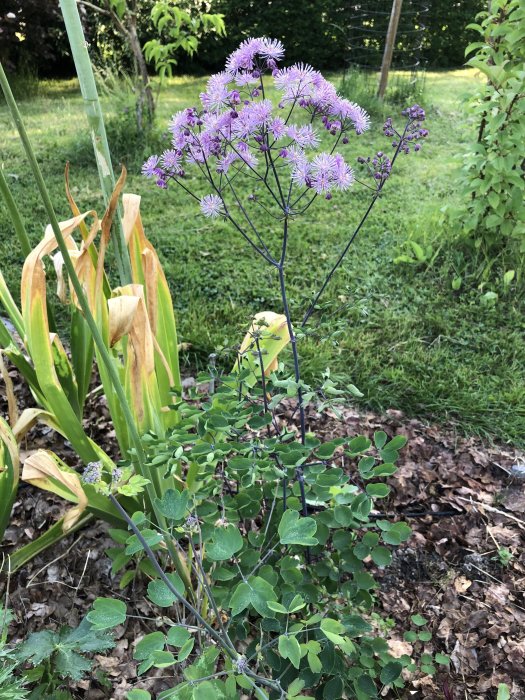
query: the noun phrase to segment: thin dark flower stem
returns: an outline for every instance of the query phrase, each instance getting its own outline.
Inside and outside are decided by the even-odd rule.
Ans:
[[[226,140],[228,144],[232,149],[254,174],[254,176],[262,182],[268,190],[271,195],[278,205],[280,206],[280,203],[276,195],[266,181],[255,168],[248,163],[243,159],[242,155],[235,147],[232,141],[226,138],[221,131],[221,134]]]
[[[160,578],[177,600],[180,603],[194,616],[212,638],[224,648],[228,650],[229,655],[233,658],[237,658],[237,652],[229,646],[227,641],[215,630],[209,624],[200,614],[177,590],[160,565],[154,553],[133,521],[128,515],[124,508],[120,504],[113,494],[109,494],[109,498],[125,520],[143,548],[147,556]]]
[[[274,259],[267,256],[262,249],[257,246],[245,232],[242,228],[233,218],[229,212],[225,204],[224,205],[226,218],[230,221],[243,237],[254,249],[260,255],[271,265],[276,268],[278,264]]]
[[[254,333],[254,339],[258,355],[259,362],[261,371],[261,381],[263,397],[264,412],[268,414],[269,410],[266,389],[266,385],[265,370],[258,332]],[[269,432],[269,424],[267,427]]]
[[[248,243],[269,263],[273,266],[277,265],[275,260],[267,255],[262,249],[257,246],[244,230],[233,218],[229,212],[221,191],[216,185],[212,175],[206,158],[204,158],[204,164],[207,175],[203,172],[201,165],[197,163],[204,176],[209,182],[220,198],[223,204],[226,218],[230,221]]]
[[[197,567],[200,573],[201,583],[212,607],[222,634],[224,638],[232,649],[235,649],[234,645],[230,638],[226,629],[222,621],[221,615],[207,581],[206,574],[203,567],[199,551],[198,553],[192,538],[190,535],[189,541]]]
[[[293,329],[287,296],[284,269],[286,258],[288,238],[288,217],[285,217],[283,225],[283,239],[281,257],[278,266],[279,279],[281,292],[281,297],[292,349],[294,368],[294,376],[297,384],[299,413],[300,417],[300,424],[301,444],[304,445],[306,441],[306,425],[305,414],[301,382],[300,367],[296,337]],[[299,484],[302,508],[303,515],[307,516],[308,511],[304,483],[304,472],[302,466],[296,467],[296,476]],[[307,550],[307,559],[309,559],[309,550]]]
[[[347,253],[351,245],[357,236],[361,228],[364,224],[379,196],[379,192],[377,192],[372,199],[366,211],[342,252],[340,254],[336,262],[333,266],[309,307],[302,320],[301,327],[305,326],[313,312],[321,296],[328,285],[334,274],[341,264]]]
[[[248,224],[253,231],[254,232],[268,257],[273,259],[270,253],[259,232],[254,225],[250,217],[243,206],[230,180],[226,174],[223,174],[228,184],[238,206]]]
[[[368,207],[345,247],[339,256],[336,262],[333,266],[309,307],[302,320],[301,327],[305,326],[313,312],[321,296],[335,273],[343,261],[349,249],[371,212],[377,200],[379,199],[386,180],[384,178],[379,185]],[[394,155],[391,162],[391,166],[393,167],[398,156],[404,141],[406,133],[411,123],[410,119],[406,125],[403,134],[399,141]]]
[[[182,184],[181,180],[174,175],[171,175],[170,178],[187,193],[192,197],[198,202],[200,203],[200,199],[184,185]]]
[[[254,204],[255,204],[265,211],[268,216],[276,221],[281,222],[282,220],[282,215],[277,216],[270,211],[265,205],[256,198],[254,200]]]

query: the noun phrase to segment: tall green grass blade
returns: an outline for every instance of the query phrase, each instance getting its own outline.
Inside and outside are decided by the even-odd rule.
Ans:
[[[60,0],[60,6],[64,20],[79,81],[91,134],[98,171],[105,203],[108,204],[115,185],[115,180],[107,137],[99,98],[94,75],[79,14],[76,0]],[[122,285],[131,283],[131,268],[122,226],[119,219],[119,225],[113,228],[113,237],[120,280]]]
[[[0,416],[0,542],[2,541],[4,533],[10,519],[12,507],[17,494],[19,478],[19,459],[18,446],[15,438],[7,423]]]
[[[3,198],[18,239],[21,247],[22,253],[27,257],[31,251],[31,245],[22,219],[15,201],[12,195],[2,169],[0,166],[0,193]]]
[[[89,523],[93,521],[93,514],[87,513],[81,518],[68,530],[64,532],[63,519],[59,520],[42,535],[35,540],[20,548],[10,555],[4,564],[3,572],[7,572],[14,573],[36,556],[57,543],[64,538],[83,528]]]

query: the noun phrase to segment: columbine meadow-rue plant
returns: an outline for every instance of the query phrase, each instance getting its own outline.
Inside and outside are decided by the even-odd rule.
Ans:
[[[285,51],[278,40],[249,38],[227,60],[225,71],[211,77],[199,108],[192,107],[175,114],[171,122],[172,148],[147,160],[142,172],[164,190],[176,184],[197,201],[204,217],[227,220],[260,258],[277,271],[284,315],[268,312],[256,316],[231,375],[218,382],[214,375],[208,397],[194,395],[176,405],[179,420],[166,435],[145,434],[142,447],[149,470],[161,481],[174,477],[181,488],[165,490],[153,503],[167,524],[161,528],[148,512],[137,512],[130,519],[111,491],[125,495],[122,484],[104,490],[128,523],[128,529],[110,532],[119,546],[110,551],[115,573],[139,557],[138,568],[149,577],[148,599],[160,608],[171,608],[172,624],[165,634],[157,629],[145,635],[135,647],[139,675],[153,668],[175,668],[174,684],[157,697],[190,700],[315,697],[329,700],[374,698],[386,686],[403,687],[402,670],[433,672],[432,661],[448,664],[448,658],[427,653],[428,631],[409,632],[412,652],[396,659],[363,614],[373,605],[376,583],[367,569],[372,561],[379,568],[391,562],[390,548],[408,539],[411,529],[403,522],[391,523],[372,511],[376,500],[389,496],[389,487],[380,480],[393,474],[405,436],[345,437],[323,442],[307,431],[305,407],[316,395],[301,379],[296,333],[305,326],[382,191],[399,154],[418,150],[426,135],[424,110],[416,104],[402,112],[406,122],[400,131],[389,118],[382,127],[394,150],[391,158],[381,151],[370,157],[358,157],[356,175],[342,151],[369,127],[369,116],[359,106],[339,96],[334,86],[307,64],[278,68]],[[291,319],[285,276],[291,223],[307,212],[317,198],[329,199],[349,189],[356,182],[370,190],[370,203],[295,329]],[[87,618],[96,629],[107,629],[125,621],[127,607],[122,601],[98,599]],[[300,440],[278,408],[287,397],[297,398]],[[284,377],[276,356],[290,341],[294,370],[293,378]],[[187,571],[188,587],[177,572],[169,572],[166,552],[174,549]],[[209,190],[198,198],[185,176],[190,169],[201,175]],[[327,371],[321,393],[338,401],[339,394]],[[276,224],[282,229],[278,249],[268,233]],[[129,700],[150,698],[147,690],[131,690]],[[239,177],[251,185],[248,196],[238,191]],[[92,464],[85,477],[97,482],[97,466]],[[120,585],[125,588],[135,575],[127,569]],[[428,622],[419,614],[411,618],[417,628]]]
[[[395,150],[392,159],[380,151],[373,157],[359,157],[363,180],[359,179],[339,149],[343,149],[370,127],[369,116],[360,106],[339,96],[334,86],[309,65],[300,64],[279,68],[285,52],[281,41],[265,38],[247,39],[227,58],[225,70],[209,78],[206,91],[200,95],[201,107],[190,107],[174,115],[169,126],[172,136],[172,147],[160,156],[154,154],[144,164],[143,173],[163,189],[176,184],[198,201],[203,216],[227,219],[259,256],[278,272],[282,304],[292,348],[302,444],[306,434],[304,387],[301,378],[295,331],[290,314],[285,276],[291,222],[306,213],[317,198],[331,199],[335,193],[347,191],[356,181],[371,190],[371,200],[362,217],[303,317],[301,328],[306,325],[320,298],[379,197],[399,154],[419,150],[428,132],[421,124],[425,119],[425,111],[416,104],[402,112],[406,120],[403,128],[398,131],[389,117],[382,129]],[[197,169],[211,190],[199,199],[184,182],[187,168]],[[264,230],[270,222],[278,222],[282,227],[280,249],[275,253],[265,239]],[[253,190],[247,198],[242,197],[236,186],[240,177],[248,180]],[[321,132],[327,132],[334,141],[327,150],[321,150]],[[277,101],[269,99],[269,88],[278,95]]]

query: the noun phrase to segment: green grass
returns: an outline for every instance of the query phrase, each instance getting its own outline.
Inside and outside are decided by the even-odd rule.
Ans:
[[[462,257],[455,253],[452,234],[440,223],[440,208],[457,200],[454,171],[459,166],[455,156],[463,151],[473,133],[463,117],[462,101],[474,90],[477,78],[469,70],[427,74],[425,102],[431,136],[420,154],[403,157],[383,196],[324,298],[333,305],[318,333],[300,343],[306,379],[316,383],[326,366],[344,382],[354,382],[364,394],[360,404],[379,411],[393,407],[413,416],[456,424],[460,431],[525,444],[525,364],[523,303],[511,295],[501,295],[496,305],[484,304],[480,292],[465,285],[458,293],[450,287]],[[177,191],[159,192],[138,174],[139,156],[129,160],[128,190],[142,194],[142,212],[147,233],[159,249],[173,293],[182,339],[192,345],[185,357],[188,369],[205,365],[207,355],[218,347],[238,343],[253,313],[265,309],[280,310],[276,276],[256,259],[237,234],[223,223],[210,222],[200,215],[193,201]],[[63,189],[64,160],[70,159],[73,191],[80,209],[101,208],[99,187],[76,82],[43,83],[36,98],[19,104],[60,217],[70,217]],[[347,239],[368,198],[356,189],[350,194],[319,202],[309,210],[310,218],[293,224],[287,275],[294,316],[298,318]],[[1,158],[33,242],[40,238],[47,220],[5,108],[0,106],[0,127],[3,133]],[[172,112],[195,102],[205,81],[194,78],[176,78],[160,98],[159,121],[164,122]],[[5,212],[0,208],[0,265],[12,288],[16,290],[23,260]],[[442,251],[430,268],[395,265],[393,261],[410,238]],[[375,120],[372,130],[353,144],[352,157],[387,149],[379,120]],[[130,149],[120,134],[116,151],[124,154]],[[190,180],[192,190],[205,193],[198,180]],[[275,233],[268,227],[269,241],[277,242]],[[341,331],[329,338],[327,329]]]

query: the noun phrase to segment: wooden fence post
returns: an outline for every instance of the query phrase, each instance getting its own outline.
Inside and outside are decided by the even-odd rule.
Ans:
[[[393,50],[398,27],[402,4],[402,0],[393,0],[393,3],[386,37],[385,46],[382,62],[379,86],[377,96],[382,99],[385,93],[387,85],[390,67],[392,62]]]

